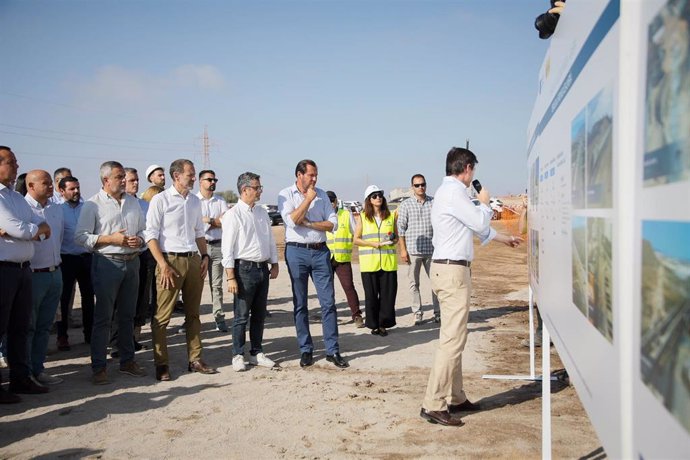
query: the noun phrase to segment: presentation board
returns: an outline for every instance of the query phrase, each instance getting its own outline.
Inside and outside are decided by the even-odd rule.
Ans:
[[[539,309],[561,357],[608,455],[614,458],[634,456],[644,458],[688,458],[690,454],[690,0],[657,0],[633,1],[579,0],[568,2],[551,42],[539,75],[539,91],[528,130],[530,282]]]

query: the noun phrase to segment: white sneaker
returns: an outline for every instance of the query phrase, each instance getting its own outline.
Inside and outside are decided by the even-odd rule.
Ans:
[[[0,369],[3,369],[8,367],[8,365],[6,359],[2,356],[0,356]]]
[[[237,372],[241,372],[246,371],[247,367],[243,355],[235,355],[232,360],[232,364],[233,370]]]
[[[265,356],[264,352],[260,352],[256,355],[249,355],[249,364],[257,366],[265,367],[270,368],[274,367],[276,365],[274,361]]]
[[[44,372],[41,372],[36,378],[36,380],[40,383],[44,385],[55,385],[65,382],[62,378],[50,375]]]

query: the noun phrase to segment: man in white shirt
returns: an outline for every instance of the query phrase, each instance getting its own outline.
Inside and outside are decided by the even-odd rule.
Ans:
[[[91,345],[91,359],[94,385],[108,384],[106,353],[114,311],[118,326],[118,348],[120,356],[120,373],[142,378],[146,373],[134,360],[133,322],[136,306],[139,278],[139,251],[144,244],[143,233],[145,226],[142,212],[136,200],[124,192],[125,174],[123,166],[116,161],[107,161],[100,166],[102,189],[85,203],[79,217],[75,238],[76,242],[93,252],[92,269],[92,280],[96,298]]]
[[[16,403],[21,400],[15,393],[27,393],[31,394],[48,392],[48,388],[35,381],[30,375],[27,352],[27,333],[31,317],[32,276],[29,262],[34,254],[33,240],[50,238],[51,230],[47,223],[39,222],[22,195],[13,190],[12,186],[17,177],[18,164],[15,156],[9,147],[0,146],[0,228],[3,232],[0,236],[0,336],[7,335],[7,357],[10,369],[10,383],[9,392],[0,387],[0,404]]]
[[[49,172],[41,170],[32,170],[27,173],[26,179],[27,191],[26,200],[37,219],[48,223],[52,230],[50,238],[33,242],[34,254],[31,260],[32,278],[32,318],[28,331],[28,353],[31,375],[42,384],[49,385],[63,383],[62,379],[43,372],[50,331],[54,321],[62,290],[61,257],[60,253],[63,236],[63,213],[60,205],[52,203],[48,200],[53,194],[53,184]]]
[[[301,355],[300,366],[307,367],[313,365],[313,341],[309,330],[307,289],[310,276],[314,283],[321,308],[322,318],[323,338],[326,348],[326,359],[341,369],[350,365],[339,353],[337,314],[334,297],[333,272],[330,261],[330,253],[326,243],[327,239],[326,232],[336,232],[338,223],[337,216],[325,191],[316,187],[318,171],[315,161],[306,159],[299,162],[295,169],[296,182],[280,192],[278,198],[278,208],[285,223],[285,234],[286,246],[285,257],[292,284],[295,326]]]
[[[485,187],[478,193],[479,205],[475,206],[469,198],[468,189],[473,182],[477,160],[475,154],[466,149],[454,147],[448,152],[446,160],[446,176],[435,195],[431,216],[433,231],[433,251],[430,277],[433,291],[439,299],[442,318],[439,341],[435,355],[420,416],[430,422],[451,426],[461,426],[463,421],[451,415],[455,413],[480,410],[479,404],[470,403],[464,391],[462,373],[462,354],[467,338],[467,324],[469,313],[471,290],[470,264],[473,258],[473,236],[477,235],[484,245],[493,239],[515,248],[522,240],[518,237],[498,233],[490,227],[492,211],[489,205],[490,196]]]
[[[209,284],[211,291],[214,318],[217,331],[222,332],[228,332],[223,309],[223,292],[222,288],[223,278],[223,272],[221,244],[222,230],[221,218],[227,210],[227,203],[222,197],[215,195],[216,185],[218,180],[213,170],[204,170],[199,173],[199,192],[196,196],[201,200],[202,212],[202,218],[209,257],[210,257],[208,270]]]
[[[244,359],[244,347],[246,340],[246,329],[248,321],[251,347],[248,364],[269,367],[276,366],[274,362],[263,353],[262,342],[269,285],[269,279],[276,279],[279,271],[277,250],[271,227],[271,221],[265,208],[254,204],[259,201],[263,188],[260,182],[260,176],[250,172],[245,172],[239,176],[237,184],[240,199],[236,205],[223,216],[222,253],[222,263],[226,270],[228,282],[228,291],[234,295],[233,345],[233,370],[244,371],[247,364]]]
[[[196,179],[194,165],[190,160],[178,159],[171,164],[170,169],[173,185],[152,198],[147,215],[146,241],[157,264],[156,270],[157,286],[157,307],[152,324],[152,331],[154,346],[154,357],[157,381],[170,381],[166,331],[178,296],[181,290],[184,306],[189,371],[210,374],[218,372],[201,359],[202,347],[200,332],[199,308],[209,259],[203,226],[200,200],[195,194],[191,193]]]

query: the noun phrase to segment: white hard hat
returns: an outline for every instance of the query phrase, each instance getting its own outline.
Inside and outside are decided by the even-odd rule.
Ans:
[[[163,167],[155,164],[151,165],[146,169],[146,179],[150,182],[149,178],[152,173],[156,170],[159,169],[163,170]]]
[[[383,193],[383,190],[376,185],[371,185],[366,188],[364,195],[364,200],[365,200],[372,194],[376,192],[379,192]]]

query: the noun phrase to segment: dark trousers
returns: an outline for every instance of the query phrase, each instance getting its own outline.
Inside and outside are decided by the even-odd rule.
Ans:
[[[61,267],[62,273],[63,286],[60,301],[61,320],[57,322],[58,337],[68,337],[69,308],[72,301],[72,295],[76,281],[78,284],[81,296],[81,304],[83,323],[83,332],[86,343],[90,343],[93,324],[94,304],[94,293],[91,275],[92,254],[88,253],[78,255],[61,254],[62,263]]]
[[[269,285],[269,270],[266,263],[262,267],[258,267],[254,264],[245,264],[237,259],[234,272],[238,283],[238,291],[234,297],[233,342],[233,355],[243,354],[244,347],[246,340],[246,329],[248,321],[251,348],[250,352],[253,356],[262,351],[262,343]]]
[[[29,326],[32,316],[32,273],[27,263],[25,268],[0,266],[0,337],[7,334],[7,358],[10,369],[10,380],[20,380],[26,378],[29,374],[27,347],[28,343],[27,338]]]
[[[361,272],[363,285],[365,293],[365,310],[366,314],[365,323],[366,328],[375,329],[381,327],[388,328],[396,325],[395,310],[395,305],[397,293],[397,271],[386,271],[380,270],[376,272]]]
[[[354,285],[351,262],[338,262],[331,258],[331,261],[334,271],[338,278],[346,296],[353,321],[357,316],[361,317],[362,316],[359,304],[360,302],[359,297]]]
[[[145,325],[147,320],[152,318],[156,303],[155,272],[156,262],[148,249],[140,254],[139,258],[140,262],[139,275],[139,285],[137,305],[134,321],[134,326],[139,327]]]

